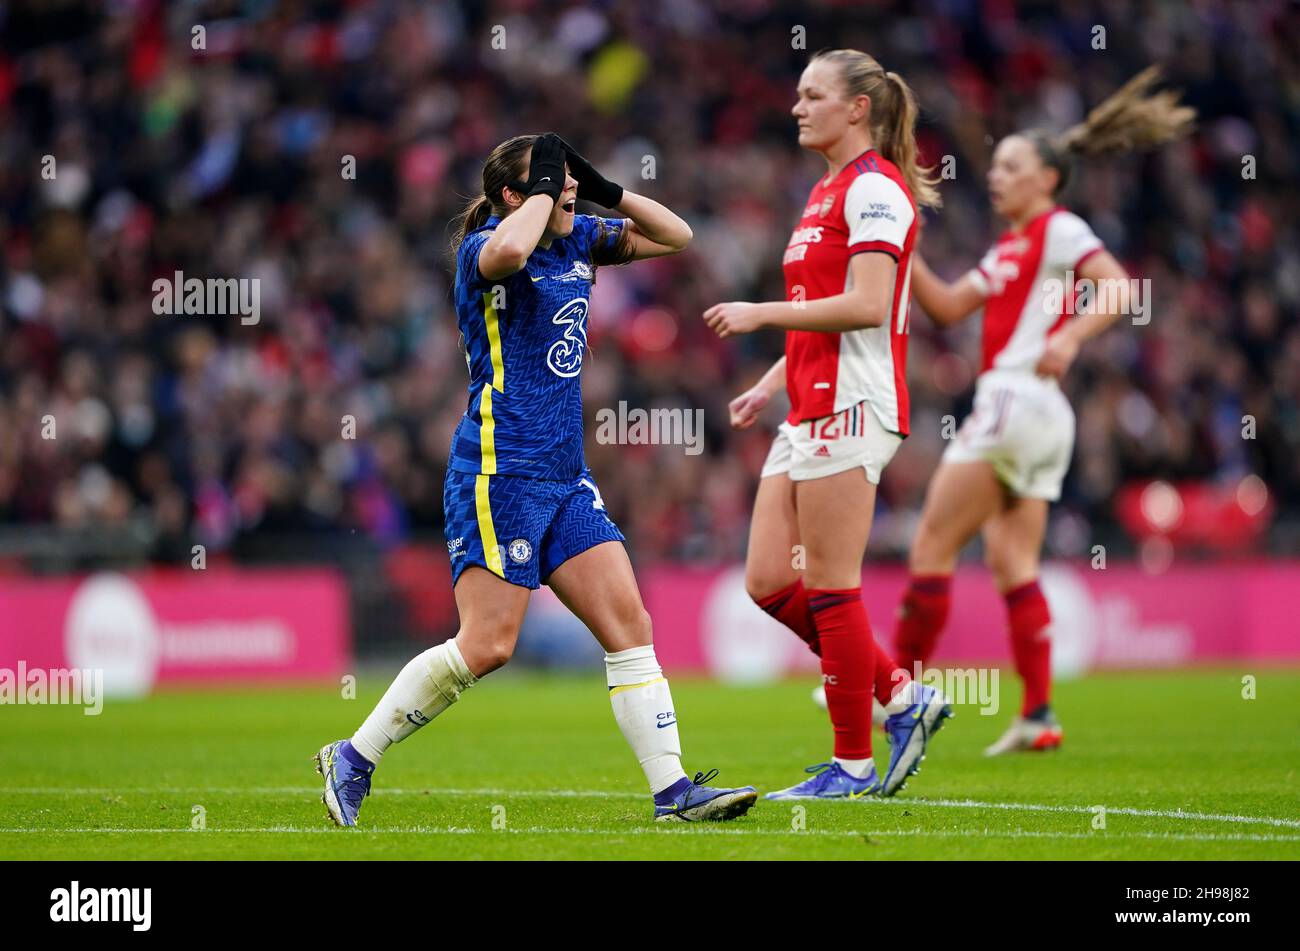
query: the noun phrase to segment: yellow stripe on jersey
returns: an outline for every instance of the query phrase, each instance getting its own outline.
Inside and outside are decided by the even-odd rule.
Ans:
[[[504,579],[504,569],[491,513],[489,493],[489,476],[480,473],[476,478],[476,509],[480,538],[482,543],[487,568],[495,574]]]
[[[489,343],[493,374],[491,384],[483,387],[480,396],[480,432],[481,472],[486,475],[496,474],[495,439],[495,422],[492,406],[492,389],[504,393],[504,372],[498,315],[491,302],[491,295],[485,292],[483,296],[485,325]]]

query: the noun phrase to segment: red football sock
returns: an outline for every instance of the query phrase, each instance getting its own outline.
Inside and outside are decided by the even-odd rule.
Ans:
[[[1051,618],[1048,604],[1035,579],[1005,593],[1011,631],[1012,649],[1016,668],[1024,684],[1023,717],[1049,701],[1051,679],[1050,672],[1050,640],[1048,633]]]
[[[896,692],[912,680],[910,673],[898,665],[885,651],[873,637],[872,642],[874,649],[874,697],[883,705],[887,705],[893,698]]]
[[[950,606],[950,575],[913,575],[901,604],[895,634],[895,648],[899,665],[911,673],[917,660],[923,665],[928,662],[946,622]]]
[[[789,628],[806,643],[813,653],[820,656],[821,650],[817,632],[808,602],[808,596],[801,579],[797,579],[794,583],[772,594],[756,599],[756,603],[768,614]]]
[[[872,698],[874,683],[874,643],[859,587],[840,590],[813,589],[806,592],[821,645],[821,663],[829,713],[834,729],[834,756],[839,759],[860,760],[871,756]]]

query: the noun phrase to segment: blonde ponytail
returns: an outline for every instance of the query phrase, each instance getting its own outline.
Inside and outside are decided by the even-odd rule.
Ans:
[[[1161,77],[1159,65],[1152,65],[1137,75],[1090,112],[1085,121],[1071,128],[1060,137],[1059,147],[1068,152],[1088,156],[1114,152],[1140,151],[1154,148],[1187,134],[1193,126],[1196,115],[1195,109],[1178,104],[1178,92],[1167,90],[1148,96],[1147,92]]]
[[[915,137],[915,130],[919,111],[915,96],[905,80],[895,72],[886,72],[874,58],[857,49],[822,50],[813,56],[812,61],[826,60],[836,64],[848,98],[865,95],[871,100],[870,129],[876,149],[899,169],[916,204],[923,207],[938,208],[942,203],[937,187],[938,179],[931,168],[920,166]]]
[[[898,73],[890,71],[884,74],[894,91],[896,106],[891,110],[892,126],[886,132],[887,141],[881,148],[881,152],[900,169],[917,204],[925,207],[938,208],[942,203],[937,187],[938,178],[933,169],[920,167],[915,136],[915,131],[919,110],[914,94],[908,85]]]
[[[1179,103],[1179,94],[1171,89],[1148,95],[1149,90],[1161,77],[1161,67],[1152,65],[1134,77],[1090,112],[1085,120],[1055,137],[1038,129],[1023,133],[1035,146],[1044,164],[1058,170],[1057,194],[1065,187],[1071,175],[1074,157],[1150,150],[1191,133],[1196,117],[1195,110]]]

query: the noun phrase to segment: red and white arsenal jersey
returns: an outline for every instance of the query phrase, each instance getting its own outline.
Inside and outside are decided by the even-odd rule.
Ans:
[[[969,276],[985,298],[981,373],[994,368],[1032,371],[1044,352],[1047,338],[1065,322],[1073,296],[1077,270],[1084,260],[1104,247],[1085,221],[1059,205],[1035,218],[1020,232],[1009,231],[1002,235]]]
[[[832,415],[867,400],[885,429],[905,436],[908,432],[908,395],[906,385],[907,322],[911,258],[918,222],[915,204],[904,180],[895,165],[871,149],[851,162],[830,181],[820,180],[811,191],[803,216],[791,236],[783,261],[787,300],[812,300],[840,294],[851,288],[850,258],[857,253],[879,250],[898,261],[889,316],[881,326],[840,333],[786,331],[787,389],[791,401],[790,424]]]

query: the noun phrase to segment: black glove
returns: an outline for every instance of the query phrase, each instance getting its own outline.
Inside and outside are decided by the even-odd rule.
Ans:
[[[578,182],[577,198],[588,200],[607,208],[614,209],[622,200],[624,190],[623,187],[606,179],[575,149],[561,138],[561,144],[566,154],[570,172]]]
[[[537,137],[532,145],[528,181],[524,183],[517,181],[507,182],[507,186],[530,197],[534,195],[546,194],[557,204],[563,191],[566,179],[565,166],[565,148],[562,140],[555,133],[545,133]]]

